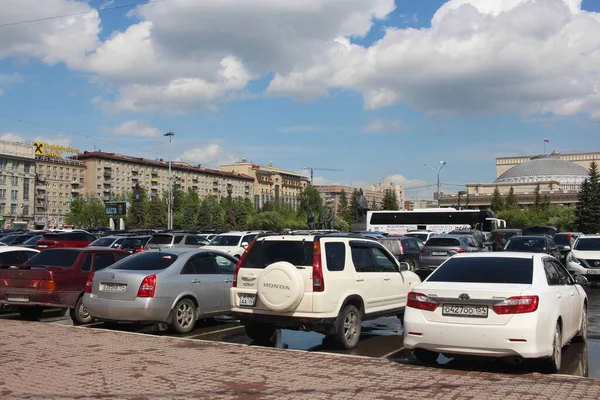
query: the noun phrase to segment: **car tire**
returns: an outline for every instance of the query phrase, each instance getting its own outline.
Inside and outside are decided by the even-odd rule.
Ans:
[[[197,311],[195,303],[190,299],[186,298],[179,301],[176,305],[173,310],[172,320],[170,326],[172,330],[176,333],[181,334],[185,334],[191,332],[195,327]]]
[[[411,352],[414,358],[414,359],[421,363],[425,364],[430,365],[436,364],[439,356],[439,353],[423,349],[416,349]]]
[[[360,339],[362,316],[358,308],[352,305],[346,305],[338,316],[336,323],[336,327],[335,342],[341,347],[345,349],[351,349],[357,346]]]
[[[74,325],[81,325],[88,324],[93,322],[94,318],[88,313],[83,304],[83,295],[77,301],[75,307],[70,309],[69,313]]]
[[[258,344],[269,344],[273,342],[277,328],[276,326],[268,324],[256,322],[246,322],[244,326],[246,334],[252,341]]]
[[[560,325],[557,322],[553,337],[552,352],[551,356],[542,360],[542,368],[543,372],[551,374],[557,373],[561,369],[562,355],[562,334]]]
[[[38,321],[40,318],[43,312],[43,308],[39,306],[19,306],[18,311],[22,319],[29,321]]]
[[[579,331],[576,335],[572,340],[572,342],[581,343],[585,343],[587,340],[588,317],[587,311],[587,307],[584,306],[583,310],[582,311],[582,320]]]
[[[417,269],[415,261],[411,259],[411,261],[410,259],[408,263],[409,265],[409,271],[413,272]]]

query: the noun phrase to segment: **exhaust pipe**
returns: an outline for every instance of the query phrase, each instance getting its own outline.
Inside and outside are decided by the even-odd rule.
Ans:
[[[299,328],[301,331],[306,331],[306,326],[304,325],[300,325]]]
[[[519,365],[523,363],[523,358],[519,357],[514,357],[510,359],[510,363],[514,365]]]

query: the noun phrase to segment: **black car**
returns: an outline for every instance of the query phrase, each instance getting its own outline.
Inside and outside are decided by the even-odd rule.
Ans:
[[[504,251],[515,252],[545,253],[554,257],[558,260],[561,260],[561,255],[556,244],[551,236],[547,235],[524,235],[522,236],[512,236],[507,243]]]
[[[548,235],[552,237],[558,232],[557,228],[552,226],[530,226],[522,229],[522,235]]]
[[[494,249],[494,245],[496,241],[499,234],[501,235],[504,245],[512,237],[522,235],[522,229],[498,229],[491,232],[488,241],[484,244],[488,247]],[[493,251],[502,251],[497,249]]]
[[[385,247],[401,262],[405,262],[409,264],[409,270],[414,271],[420,268],[421,254],[421,248],[419,245],[420,240],[410,237],[383,237],[376,240]]]
[[[3,243],[8,246],[19,246],[31,238],[37,235],[36,233],[27,233],[23,234],[10,234],[0,238],[0,242]]]
[[[560,232],[554,235],[554,240],[559,250],[564,261],[567,255],[571,250],[572,243],[580,236],[584,234],[581,232]],[[572,239],[572,241],[570,240],[569,235]]]

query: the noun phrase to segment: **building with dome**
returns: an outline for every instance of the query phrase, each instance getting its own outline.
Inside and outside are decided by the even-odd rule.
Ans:
[[[546,198],[553,204],[571,205],[577,202],[578,192],[582,184],[588,176],[589,171],[579,163],[563,159],[559,153],[555,152],[549,155],[534,156],[515,164],[508,169],[504,168],[493,183],[465,184],[467,190],[454,194],[446,194],[441,198],[441,207],[489,208],[496,187],[505,200],[512,187],[520,205],[531,205],[535,203],[536,191],[538,191],[542,197]]]

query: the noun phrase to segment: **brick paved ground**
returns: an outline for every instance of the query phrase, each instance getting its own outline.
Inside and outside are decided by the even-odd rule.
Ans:
[[[227,399],[291,399],[304,398],[327,399],[486,399],[600,399],[600,380],[535,374],[523,375],[508,375],[444,370],[401,365],[387,360],[350,357],[319,353],[243,346],[239,345],[117,332],[102,330],[4,320],[0,322],[0,359],[2,368],[0,376],[0,399],[193,399],[204,398]]]

